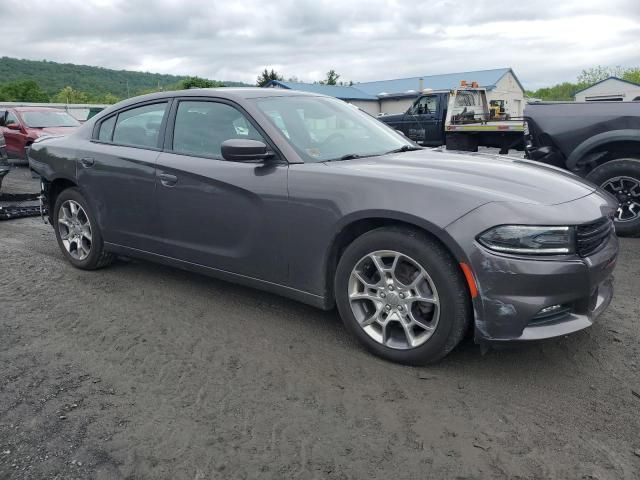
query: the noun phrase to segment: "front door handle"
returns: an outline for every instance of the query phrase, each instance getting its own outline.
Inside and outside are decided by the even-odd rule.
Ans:
[[[89,168],[93,166],[95,162],[95,159],[90,157],[84,157],[86,158],[81,158],[80,161],[81,165],[86,168]]]
[[[162,185],[167,187],[171,187],[175,185],[176,184],[178,180],[177,176],[169,174],[164,173],[160,173],[159,176]]]

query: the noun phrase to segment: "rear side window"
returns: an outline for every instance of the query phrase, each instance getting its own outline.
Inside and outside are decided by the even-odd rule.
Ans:
[[[161,124],[167,108],[167,102],[143,106],[124,111],[119,114],[113,132],[113,143],[150,148],[157,148]]]
[[[115,115],[107,119],[102,122],[99,128],[98,136],[98,140],[108,142],[112,141],[112,136],[115,123],[116,119]]]

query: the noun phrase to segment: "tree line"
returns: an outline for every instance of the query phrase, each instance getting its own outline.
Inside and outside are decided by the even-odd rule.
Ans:
[[[283,81],[285,78],[273,69],[269,70],[265,68],[261,74],[257,77],[256,86],[263,87],[274,80],[279,81]],[[334,71],[336,70],[331,69],[326,75],[324,79],[312,82],[327,85],[338,85],[353,86],[353,81],[346,82],[338,81],[341,76]],[[294,76],[288,78],[287,81],[297,83],[301,80]]]

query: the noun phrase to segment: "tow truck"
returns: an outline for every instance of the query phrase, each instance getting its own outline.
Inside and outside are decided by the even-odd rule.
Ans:
[[[437,90],[425,89],[408,110],[401,114],[380,116],[378,119],[401,132],[410,139],[421,145],[436,147],[444,145],[449,149],[476,152],[479,146],[500,148],[500,154],[506,154],[511,149],[524,150],[524,119],[520,117],[512,117],[504,111],[504,102],[492,101],[490,106],[487,100],[486,89],[480,88],[475,81],[470,84],[463,80],[459,88],[447,90]]]

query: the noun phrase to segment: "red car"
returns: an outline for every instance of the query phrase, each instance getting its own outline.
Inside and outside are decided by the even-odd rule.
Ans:
[[[9,158],[15,158],[26,159],[25,148],[31,145],[35,139],[45,136],[69,134],[79,127],[80,123],[73,117],[63,110],[49,107],[16,107],[14,108],[0,108],[0,131],[4,136],[6,144],[6,150]]]

